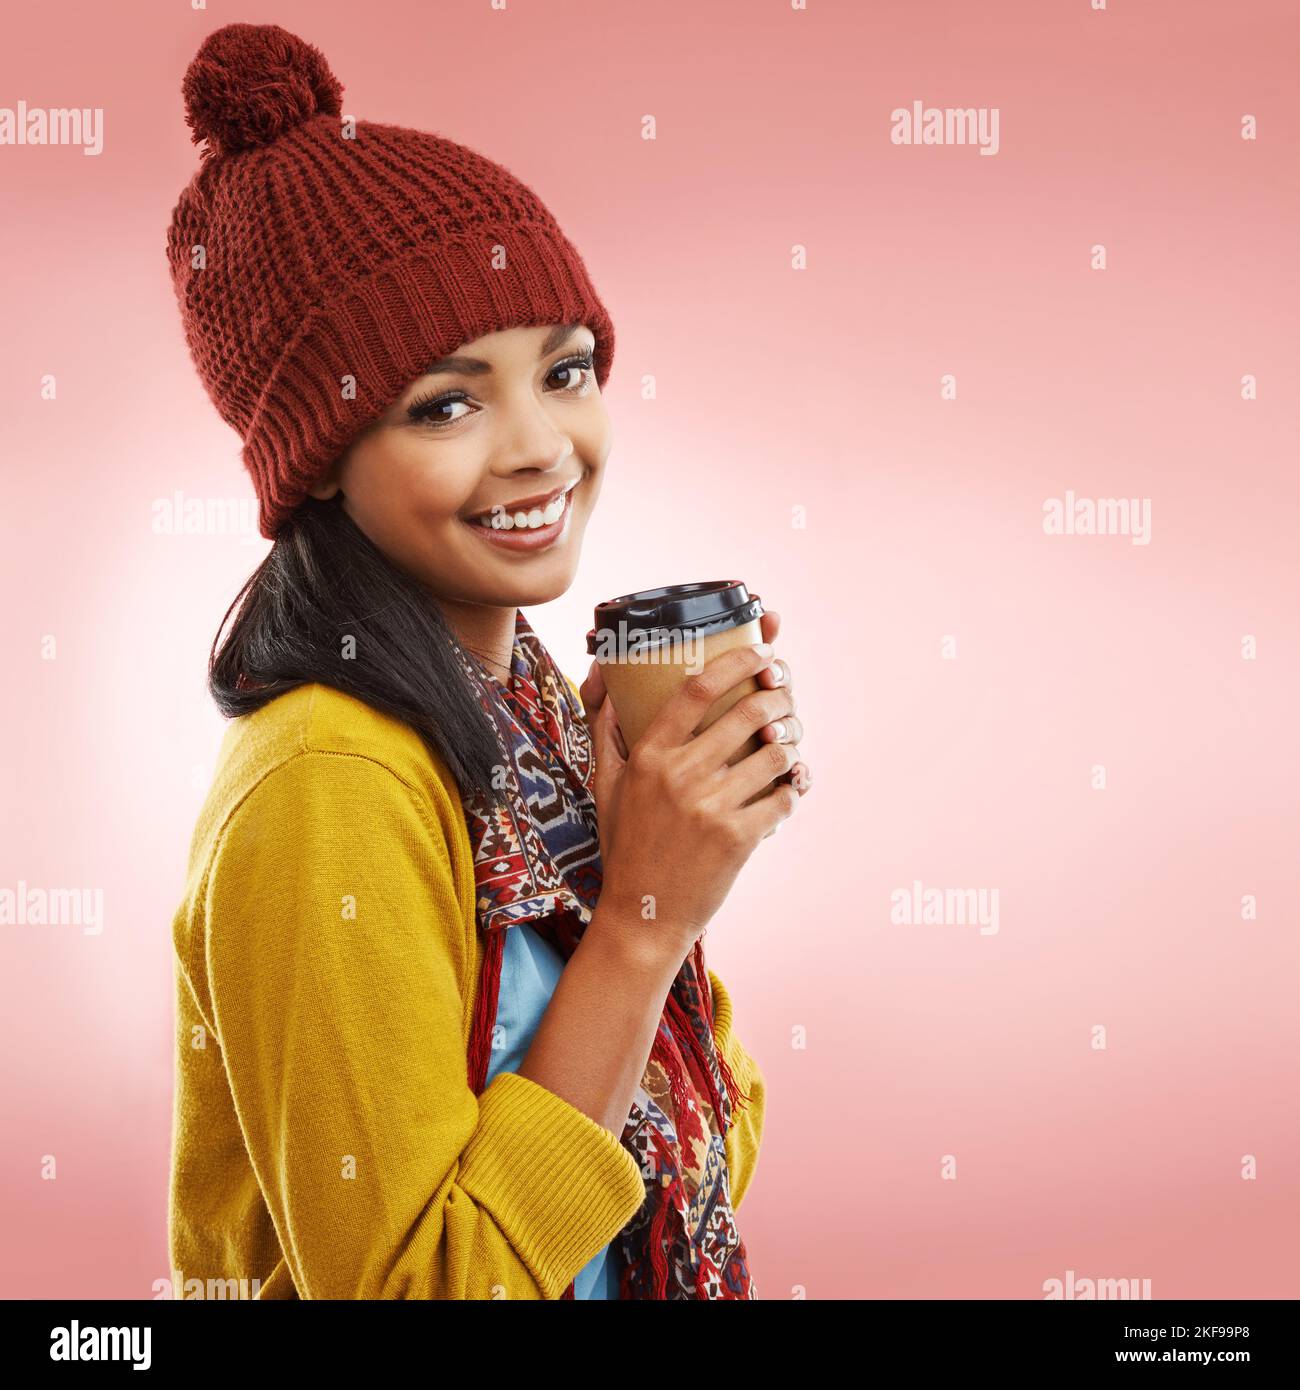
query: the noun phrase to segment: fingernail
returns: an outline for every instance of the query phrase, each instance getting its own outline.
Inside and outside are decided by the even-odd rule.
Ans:
[[[783,684],[784,680],[784,669],[780,662],[775,662],[766,669],[772,674],[776,684]]]
[[[769,643],[761,643],[755,645],[755,650],[758,655],[765,659],[773,655],[774,647]]]
[[[767,726],[772,732],[774,741],[780,741],[785,738],[786,728],[784,721],[778,721]]]

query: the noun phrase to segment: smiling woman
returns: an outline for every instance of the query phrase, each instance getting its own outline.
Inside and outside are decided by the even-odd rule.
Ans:
[[[318,500],[341,497],[344,510],[382,550],[437,593],[450,620],[476,654],[508,673],[515,606],[542,603],[561,595],[572,584],[585,528],[596,502],[611,446],[610,418],[594,375],[595,337],[589,326],[574,324],[555,327],[512,327],[471,340],[459,352],[436,361],[366,428],[309,491]]]
[[[704,961],[702,935],[749,855],[795,807],[808,782],[783,780],[800,769],[789,668],[771,658],[778,617],[764,614],[761,643],[730,649],[688,680],[632,751],[625,747],[595,666],[580,692],[556,667],[522,611],[570,587],[611,449],[604,387],[613,357],[613,327],[579,256],[535,194],[500,166],[437,135],[341,118],[341,89],[319,51],[276,26],[230,25],[208,36],[184,81],[188,118],[205,161],[176,206],[167,244],[193,360],[223,416],[240,430],[270,551],[237,597],[213,642],[209,688],[230,723],[193,839],[186,892],[174,919],[177,1084],[170,1203],[171,1265],[198,1279],[250,1280],[261,1298],[535,1298],[752,1299],[756,1294],[735,1213],[753,1178],[764,1122],[764,1077],[735,1034],[729,993]],[[743,682],[749,692],[696,737],[702,714]],[[731,761],[758,734],[760,750]]]

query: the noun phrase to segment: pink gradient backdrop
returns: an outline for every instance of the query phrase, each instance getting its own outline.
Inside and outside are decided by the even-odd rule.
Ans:
[[[203,35],[229,20],[280,22],[323,47],[356,115],[436,129],[497,158],[538,189],[582,251],[617,324],[611,472],[576,587],[533,621],[574,675],[593,601],[647,584],[739,575],[782,613],[816,785],[792,822],[758,852],[706,940],[770,1090],[765,1148],[741,1216],[761,1297],[1038,1297],[1052,1276],[1149,1277],[1154,1297],[1299,1297],[1300,1135],[1297,1130],[1297,526],[1297,11],[1291,3],[952,3],[753,0],[675,5],[417,3],[106,6],[83,1],[14,11],[0,55],[0,104],[103,106],[106,150],[1,147],[0,390],[4,419],[3,604],[5,766],[0,883],[104,887],[106,928],[0,926],[1,1296],[147,1296],[167,1271],[165,1220],[172,1078],[170,921],[222,722],[204,693],[205,658],[219,619],[266,543],[152,533],[155,497],[252,495],[237,450],[188,363],[164,262],[167,216],[197,162],[180,114],[179,79]],[[890,144],[890,110],[916,101],[1001,110],[1001,152]],[[1041,502],[1064,493],[1151,498],[1152,542],[1044,535]],[[1000,930],[890,924],[890,892],[912,882],[1000,889]],[[1241,921],[1241,895],[1258,896],[1259,920]],[[1258,376],[1259,400],[1240,399],[1242,374]]]

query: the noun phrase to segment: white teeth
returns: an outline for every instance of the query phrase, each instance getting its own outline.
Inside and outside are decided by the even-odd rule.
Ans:
[[[526,511],[520,510],[512,514],[495,507],[492,512],[480,516],[478,520],[481,525],[493,529],[507,530],[516,529],[536,529],[556,523],[563,516],[567,502],[570,487],[544,508],[535,507]]]

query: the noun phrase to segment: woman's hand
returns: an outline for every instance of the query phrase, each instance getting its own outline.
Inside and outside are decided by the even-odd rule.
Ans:
[[[781,780],[799,764],[788,670],[782,662],[774,672],[771,645],[740,647],[719,655],[682,683],[629,754],[596,668],[581,688],[597,752],[594,784],[605,878],[597,917],[642,952],[680,964],[725,898],[737,874],[758,843],[792,813],[803,792]],[[761,688],[745,695],[697,737],[692,733],[717,699],[745,679],[756,678]],[[765,746],[729,767],[726,761],[757,733]]]
[[[763,742],[780,742],[798,745],[803,735],[803,722],[792,712],[797,709],[789,665],[778,657],[757,675],[757,682],[763,689],[772,689],[782,686],[790,693],[792,713],[783,719],[766,725],[759,731],[758,736]],[[595,737],[595,720],[608,695],[600,664],[594,661],[579,691],[589,732]],[[790,783],[801,796],[811,787],[811,774],[807,764],[799,760],[777,780]],[[770,645],[774,642],[780,627],[780,616],[776,611],[763,612],[760,618],[762,641]],[[614,727],[617,754],[621,760],[626,761],[627,749],[616,720]],[[604,842],[605,821],[602,816],[602,847]]]
[[[798,746],[804,731],[801,721],[793,714],[764,728],[758,735],[764,741],[787,742]],[[769,690],[783,684],[791,695],[791,710],[798,709],[793,694],[792,678],[789,665],[778,657],[772,665],[781,668],[779,672],[770,667],[764,669],[757,678],[760,686]],[[788,781],[802,797],[811,786],[811,773],[806,763],[797,760],[782,780]],[[765,612],[760,619],[763,642],[774,643],[780,626],[780,618],[777,612]]]

